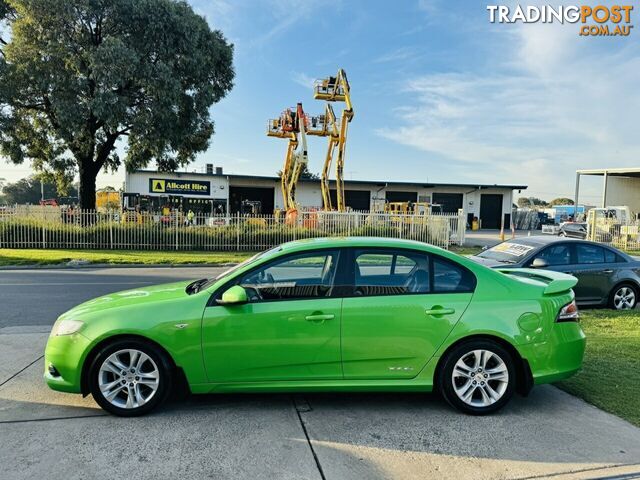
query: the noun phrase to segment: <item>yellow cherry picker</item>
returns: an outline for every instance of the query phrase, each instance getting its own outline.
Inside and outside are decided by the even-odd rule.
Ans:
[[[267,135],[272,137],[289,139],[283,168],[281,174],[281,188],[283,199],[283,209],[285,213],[285,222],[289,224],[295,223],[297,216],[297,204],[295,198],[296,187],[301,174],[308,162],[306,131],[309,120],[303,109],[302,104],[298,103],[295,109],[286,109],[279,118],[269,120],[268,124]]]
[[[321,183],[324,211],[333,210],[329,187],[329,174],[333,160],[334,152],[337,146],[336,175],[336,191],[337,211],[342,212],[346,211],[344,188],[344,176],[345,150],[347,137],[348,125],[353,118],[354,114],[353,106],[351,101],[350,88],[346,73],[342,68],[335,77],[330,77],[317,81],[314,86],[314,99],[323,100],[330,102],[344,102],[345,106],[342,111],[340,120],[338,122],[331,106],[328,102],[325,114],[326,136],[330,138],[324,165],[322,170]]]

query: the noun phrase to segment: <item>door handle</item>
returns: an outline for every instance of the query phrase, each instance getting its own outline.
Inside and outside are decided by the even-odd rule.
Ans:
[[[330,320],[335,318],[335,315],[331,314],[312,314],[314,315],[309,315],[304,318],[308,321],[321,321]]]
[[[614,272],[613,269],[606,269],[602,271],[604,272],[602,273],[609,274],[610,274]]]
[[[425,314],[430,315],[437,316],[454,314],[456,309],[452,308],[448,308],[438,307],[440,308],[433,307],[435,308],[425,310]]]

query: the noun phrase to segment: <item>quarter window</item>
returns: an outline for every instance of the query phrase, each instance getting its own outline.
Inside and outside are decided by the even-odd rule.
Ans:
[[[434,256],[433,263],[433,281],[434,287],[433,291],[436,293],[455,293],[472,292],[475,287],[475,278],[472,273],[464,268],[449,261]]]
[[[355,296],[395,295],[413,293],[428,293],[430,289],[429,258],[427,254],[406,251],[398,252],[391,251],[387,252],[380,252],[361,250],[355,250],[355,276],[354,280]]]
[[[331,296],[338,260],[338,251],[319,252],[315,251],[287,257],[247,273],[241,279],[239,284],[246,289],[251,302],[270,300],[284,300],[327,297]]]

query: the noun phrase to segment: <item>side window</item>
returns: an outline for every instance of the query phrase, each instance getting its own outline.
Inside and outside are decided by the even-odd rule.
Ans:
[[[604,250],[605,254],[605,262],[608,263],[623,263],[625,262],[624,258],[617,254],[613,251],[605,248]]]
[[[429,255],[418,252],[402,251],[368,251],[363,249],[354,251],[355,267],[355,296],[396,295],[414,293],[426,293],[430,292],[429,277]]]
[[[247,290],[251,302],[256,302],[268,300],[285,300],[329,297],[332,291],[338,260],[338,251],[329,251],[319,252],[315,251],[286,257],[250,272],[240,279],[239,284]]]
[[[465,268],[454,263],[448,260],[443,259],[434,256],[433,261],[433,291],[436,293],[454,293],[473,292],[476,284],[475,276]]]
[[[571,257],[570,246],[566,244],[560,245],[553,245],[542,250],[535,258],[539,258],[545,260],[550,266],[559,265],[567,265],[571,263]]]
[[[577,256],[577,262],[580,264],[590,264],[605,263],[605,252],[603,248],[595,245],[584,244],[580,244],[576,246]]]

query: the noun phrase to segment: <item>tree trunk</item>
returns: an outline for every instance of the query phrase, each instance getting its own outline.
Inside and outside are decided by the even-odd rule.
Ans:
[[[97,172],[93,167],[92,160],[79,160],[79,176],[80,180],[79,193],[80,208],[84,210],[95,210],[96,202],[96,182]]]

